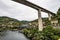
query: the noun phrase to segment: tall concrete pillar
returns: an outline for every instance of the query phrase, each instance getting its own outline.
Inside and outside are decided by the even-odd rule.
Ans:
[[[38,12],[38,25],[39,31],[42,31],[43,30],[43,26],[41,14],[41,9],[39,9]]]
[[[51,20],[51,15],[52,14],[48,13],[48,18],[50,22]]]

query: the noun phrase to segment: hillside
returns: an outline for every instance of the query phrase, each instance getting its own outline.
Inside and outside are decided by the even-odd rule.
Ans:
[[[48,20],[48,18],[42,18],[43,23],[44,22]],[[38,19],[34,19],[36,20],[30,21],[33,22],[38,22]]]
[[[1,16],[0,19],[0,27],[17,27],[23,24],[25,22],[21,21],[20,21],[16,19],[4,16]]]

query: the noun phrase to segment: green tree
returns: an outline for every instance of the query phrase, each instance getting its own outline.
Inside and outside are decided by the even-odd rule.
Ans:
[[[60,24],[60,7],[57,12],[57,16],[59,24]]]

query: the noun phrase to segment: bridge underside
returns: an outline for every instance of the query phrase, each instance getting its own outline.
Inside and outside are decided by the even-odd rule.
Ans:
[[[33,8],[37,10],[41,9],[41,11],[48,13],[52,14],[50,15],[56,15],[54,13],[50,11],[39,6],[28,1],[24,0],[12,0],[17,2],[25,5]]]

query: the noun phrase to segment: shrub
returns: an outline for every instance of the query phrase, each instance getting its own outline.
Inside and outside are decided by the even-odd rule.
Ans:
[[[23,30],[25,35],[32,40],[58,40],[58,39],[60,36],[60,30],[59,32],[60,29],[54,28],[50,26],[47,26],[47,27],[42,30],[44,31],[38,31],[38,29],[34,28],[29,29],[25,29]]]

